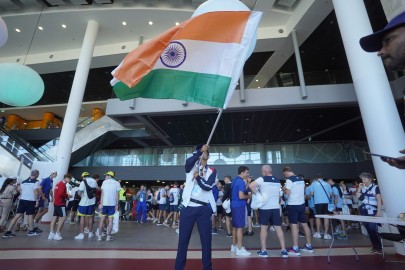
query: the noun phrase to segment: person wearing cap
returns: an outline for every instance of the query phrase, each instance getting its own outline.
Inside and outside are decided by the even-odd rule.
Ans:
[[[112,239],[111,235],[113,224],[113,220],[115,212],[119,210],[119,191],[121,190],[121,186],[119,182],[114,179],[116,173],[110,171],[105,174],[105,179],[101,187],[101,196],[99,208],[101,211],[101,217],[99,221],[99,226],[98,228],[99,232],[102,232],[103,225],[105,221],[105,217],[108,216],[108,224],[106,241],[111,241]],[[102,241],[102,234],[98,234],[98,241]]]
[[[360,44],[363,50],[367,52],[378,52],[378,55],[382,60],[386,68],[390,70],[402,71],[405,70],[405,12],[402,12],[391,20],[384,28],[370,35],[360,38]],[[405,162],[398,162],[396,159],[384,158],[382,160],[390,165],[401,169],[405,169]],[[405,154],[405,149],[399,151],[400,153]],[[405,160],[405,156],[403,156],[398,158],[404,160]]]
[[[66,209],[69,214],[69,223],[71,224],[75,224],[75,220],[80,200],[80,196],[78,195],[79,187],[80,184],[79,180],[72,178],[72,180],[68,185],[71,187],[67,189],[70,195]]]
[[[216,204],[211,190],[218,180],[217,177],[217,172],[215,169],[208,167],[207,163],[209,158],[208,145],[198,145],[193,155],[186,160],[185,168],[186,176],[186,182],[182,197],[182,207],[180,212],[179,235],[178,248],[175,265],[175,270],[184,270],[186,263],[188,246],[195,223],[197,223],[199,231],[202,248],[202,264],[204,270],[212,270],[211,247],[212,238],[211,229],[211,217],[213,212],[216,212]]]
[[[53,179],[57,176],[57,172],[55,171],[51,173],[49,177],[43,179],[40,184],[39,195],[40,193],[39,200],[38,211],[34,219],[34,226],[36,230],[39,230],[37,226],[37,225],[41,219],[48,211],[49,207],[49,203],[52,202],[53,193],[52,189],[53,183]]]
[[[77,240],[84,240],[84,232],[85,224],[87,224],[89,232],[88,238],[94,238],[93,227],[93,218],[95,209],[96,197],[89,198],[87,192],[86,184],[93,189],[97,189],[98,186],[96,180],[90,177],[90,174],[87,172],[83,172],[81,176],[83,180],[79,186],[78,194],[81,198],[78,209],[78,216],[81,217],[80,222],[80,233],[74,238]]]

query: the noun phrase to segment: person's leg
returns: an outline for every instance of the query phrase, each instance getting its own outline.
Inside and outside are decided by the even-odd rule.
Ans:
[[[250,216],[247,217],[248,225],[248,231],[249,233],[253,232],[252,219],[252,217]]]
[[[323,219],[324,223],[324,234],[327,235],[329,231],[329,219]]]
[[[88,228],[89,232],[93,232],[93,231],[94,215],[94,214],[91,216],[87,217],[88,221]]]
[[[102,236],[103,225],[104,225],[106,215],[105,217],[105,215],[101,215],[99,218],[99,222],[98,226],[99,236]]]
[[[173,214],[173,212],[169,212],[171,213],[167,215],[164,221],[164,224],[168,224],[169,219],[170,219]]]
[[[222,225],[223,215],[222,214],[218,214],[218,229],[219,227],[222,231]]]
[[[196,220],[196,214],[195,216],[196,207],[184,207],[181,211],[180,217],[179,232],[179,237],[177,255],[176,254],[175,270],[183,270],[185,266],[187,257],[187,252],[189,243],[191,236],[192,231]]]
[[[320,234],[320,230],[321,222],[320,218],[317,217],[316,220],[316,232]]]
[[[33,230],[34,228],[34,216],[32,215],[26,215],[28,216],[28,220],[29,230]]]
[[[147,219],[147,205],[148,204],[144,203],[142,208],[143,218],[143,223],[146,223]]]
[[[67,215],[63,216],[65,217],[60,217],[59,220],[57,228],[57,231],[55,232],[60,233],[63,228],[64,224],[67,219]]]
[[[107,236],[110,236],[111,234],[112,229],[113,225],[113,216],[109,216],[108,219],[108,223]]]
[[[238,237],[237,232],[237,228],[233,226],[232,229],[232,236],[233,234],[232,244],[233,246],[237,246],[237,239]]]
[[[232,232],[231,228],[231,224],[230,217],[229,216],[225,216],[225,222],[228,235],[229,234],[233,233]]]
[[[294,224],[290,223],[291,230],[293,243],[293,248],[298,247],[299,232],[299,228],[298,224]]]
[[[24,214],[22,213],[17,213],[13,219],[11,220],[9,225],[7,229],[7,231],[11,231],[13,228],[18,219]]]
[[[212,240],[211,227],[211,222],[210,220],[212,211],[210,210],[212,209],[207,206],[203,206],[205,207],[198,207],[199,209],[198,213],[196,217],[197,226],[199,231],[201,244],[202,248],[202,258],[203,270],[211,270],[212,268],[211,249]]]
[[[378,232],[378,224],[374,223],[367,223],[366,228],[369,235],[370,240],[374,249],[378,251],[380,251],[382,250],[381,239]]]
[[[238,228],[236,229],[237,241],[237,246],[239,250],[242,248],[243,244],[243,228]]]
[[[260,235],[261,249],[262,250],[266,250],[266,246],[267,236],[268,226],[264,225],[261,225]]]
[[[311,238],[311,232],[307,223],[303,223],[301,224],[304,231],[305,236],[306,238],[307,244],[311,244],[312,239]]]
[[[282,229],[281,226],[274,226],[276,233],[277,236],[281,247],[281,250],[285,250],[286,249],[285,242],[284,234]],[[267,234],[267,229],[266,231],[266,236]]]
[[[259,212],[256,208],[256,210],[254,210],[254,214],[255,224],[259,224]]]
[[[10,211],[12,207],[12,200],[2,200],[2,210],[0,222],[0,226],[2,229],[5,225],[8,219]]]
[[[173,225],[174,226],[176,226],[176,224],[178,217],[178,212],[176,212],[178,211],[174,212]]]
[[[51,233],[55,233],[55,225],[58,218],[57,216],[53,216],[51,222],[50,227],[50,231]]]
[[[80,216],[80,233],[84,234],[84,229],[86,221],[86,217],[84,216]]]

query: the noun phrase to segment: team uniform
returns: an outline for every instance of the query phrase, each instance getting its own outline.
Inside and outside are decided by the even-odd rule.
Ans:
[[[81,199],[79,203],[78,212],[78,216],[93,216],[94,214],[95,209],[96,197],[89,199],[87,195],[85,181],[87,181],[87,184],[92,188],[97,188],[98,186],[96,180],[90,177],[86,177],[86,179],[80,183],[79,189],[82,193],[82,195]]]
[[[178,212],[178,208],[179,194],[179,188],[175,187],[172,187],[169,191],[170,210],[170,212]]]
[[[46,199],[45,198],[45,202],[42,198],[42,196],[38,195],[39,197],[39,201],[38,208],[49,208],[50,194],[51,189],[52,191],[53,181],[50,177],[46,177],[48,178],[45,178],[41,181],[40,186],[41,187]]]
[[[71,196],[68,200],[68,204],[66,209],[67,211],[71,211],[76,212],[78,209],[78,207],[80,199],[77,198],[76,195],[79,190],[79,187],[75,186],[70,191]]]
[[[314,194],[315,214],[320,215],[326,214],[330,214],[330,213],[328,209],[328,205],[332,191],[330,184],[326,182],[322,179],[318,179],[311,184],[313,193]]]
[[[259,188],[261,193],[267,195],[268,199],[264,205],[259,208],[259,224],[266,226],[268,225],[281,226],[282,222],[280,212],[280,191],[281,185],[279,179],[273,176],[264,176],[255,180]]]
[[[166,204],[166,195],[167,193],[165,188],[161,188],[159,191],[160,197],[158,201],[159,206],[159,210],[165,211],[167,210],[166,207],[167,207]]]
[[[137,209],[136,209],[138,213],[137,219],[138,223],[141,223],[141,218],[143,223],[146,223],[147,217],[147,195],[145,191],[141,190],[138,194],[138,200]]]
[[[305,199],[304,194],[305,184],[304,180],[300,177],[295,175],[289,177],[286,181],[286,188],[291,191],[287,201],[287,208],[289,221],[291,224],[306,223],[307,221],[305,210]]]
[[[207,166],[203,167],[198,163],[199,158],[202,154],[201,149],[196,149],[192,156],[188,158],[185,165],[186,181],[182,196],[182,208],[180,212],[179,235],[178,250],[175,265],[175,270],[184,270],[186,262],[188,246],[195,223],[197,223],[199,231],[202,248],[202,262],[204,270],[212,270],[211,249],[212,236],[211,231],[211,217],[213,212],[216,212],[216,203],[211,191],[217,180],[217,171]],[[201,173],[194,180],[194,171],[196,170]]]
[[[35,189],[39,189],[40,188],[40,184],[38,180],[29,178],[21,183],[21,193],[19,203],[17,209],[17,213],[24,213],[27,215],[34,215],[35,211],[35,207],[37,199],[35,197]]]
[[[333,195],[338,197],[338,200],[336,206],[335,204],[336,210],[336,211],[341,212],[342,212],[343,203],[343,199],[341,194],[339,190],[337,190],[341,188],[339,187],[333,186],[332,189],[332,193]],[[334,203],[334,200],[333,201]]]
[[[69,197],[67,191],[66,183],[63,179],[62,181],[58,182],[54,189],[54,211],[53,216],[60,217],[65,217],[66,215],[66,201]]]
[[[109,179],[105,180],[104,179],[102,186],[101,185],[102,195],[102,199],[101,203],[103,207],[102,208],[102,213],[100,213],[104,216],[113,217],[115,213],[117,204],[117,199],[118,193],[121,189],[121,186],[119,182],[112,178]]]
[[[232,182],[232,191],[231,202],[232,222],[232,226],[235,228],[243,228],[245,227],[247,199],[240,199],[239,196],[239,192],[242,192],[246,194],[248,193],[248,190],[246,189],[246,185],[242,178],[241,179],[238,175]]]

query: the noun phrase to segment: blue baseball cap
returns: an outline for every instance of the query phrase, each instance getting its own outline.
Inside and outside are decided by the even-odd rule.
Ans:
[[[405,25],[405,12],[402,12],[391,20],[383,29],[372,34],[364,37],[360,39],[360,44],[363,50],[367,52],[375,52],[379,51],[382,47],[382,39],[385,34],[391,31],[400,26]]]

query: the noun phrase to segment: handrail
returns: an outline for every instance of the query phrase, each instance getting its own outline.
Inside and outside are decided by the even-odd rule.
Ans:
[[[0,132],[4,134],[3,136],[8,136],[17,143],[21,147],[23,147],[26,151],[39,160],[46,161],[53,161],[50,157],[40,151],[31,145],[29,143],[19,136],[13,133],[11,129],[8,129],[3,126],[4,127],[0,127]]]
[[[4,140],[4,139],[0,142],[1,148],[2,146],[5,150],[18,159],[21,159],[21,155],[23,158],[23,162],[27,167],[31,168],[32,165],[35,159],[33,161],[32,157],[28,156],[27,153],[32,154],[30,153],[29,153],[25,147],[21,145],[16,141],[14,141],[15,144],[10,143],[8,140]]]

